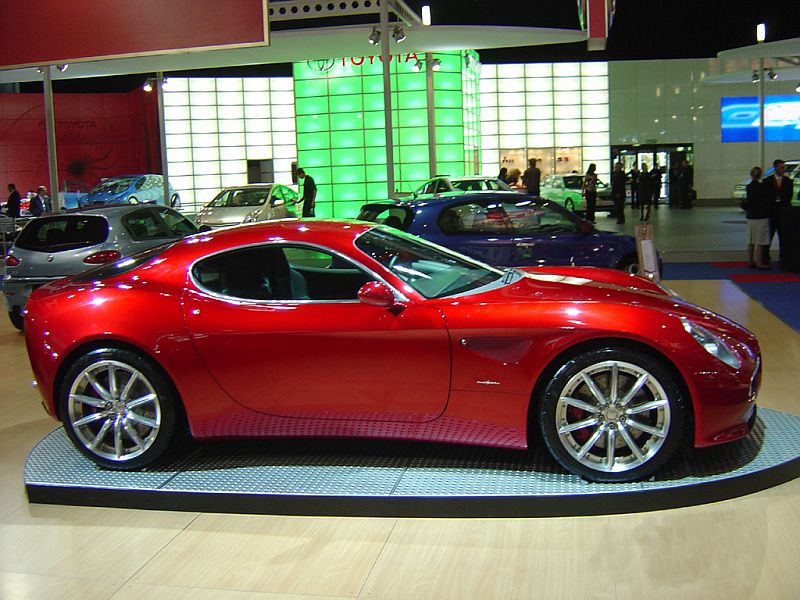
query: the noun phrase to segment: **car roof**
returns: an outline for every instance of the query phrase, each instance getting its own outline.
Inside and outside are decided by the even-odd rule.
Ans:
[[[448,177],[452,181],[475,181],[494,180],[498,178],[494,176],[464,176],[462,177]]]
[[[115,217],[142,208],[156,207],[160,209],[165,209],[175,210],[168,207],[153,203],[138,203],[136,204],[117,204],[89,206],[62,211],[45,216],[48,217],[71,216],[75,215],[80,216],[90,215],[113,216]]]
[[[279,185],[286,185],[273,182],[266,182],[262,183],[254,183],[246,184],[235,186],[228,186],[224,187],[221,191],[231,190],[238,189],[256,189],[274,186]]]
[[[445,193],[428,198],[421,198],[409,200],[400,199],[396,200],[389,199],[370,202],[365,202],[363,206],[387,205],[399,206],[411,208],[433,204],[441,205],[464,202],[468,202],[471,199],[481,199],[491,198],[501,199],[506,198],[529,199],[536,197],[514,191],[502,190],[482,190],[480,191],[472,191],[465,193]],[[547,200],[543,198],[537,198],[543,202]]]

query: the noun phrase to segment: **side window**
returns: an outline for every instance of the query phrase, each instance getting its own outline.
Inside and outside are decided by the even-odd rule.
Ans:
[[[170,237],[164,222],[160,219],[156,213],[148,208],[130,212],[122,217],[121,221],[124,228],[134,240],[139,241]]]
[[[485,183],[488,189],[494,191],[498,191],[503,189],[500,185],[499,181],[495,180],[489,180],[485,182]]]
[[[436,185],[435,193],[442,193],[446,192],[451,191],[452,187],[445,179],[439,179]]]
[[[441,211],[438,221],[442,233],[453,235],[484,234],[506,235],[513,233],[510,221],[501,202],[491,201],[487,203],[465,203],[450,206]]]
[[[280,206],[285,204],[286,198],[285,198],[282,186],[273,186],[272,191],[270,202],[270,206]]]
[[[562,232],[575,232],[576,224],[569,218],[568,214],[548,203],[539,203],[522,200],[518,202],[503,202],[503,209],[515,234],[522,235],[552,234]]]
[[[144,186],[147,180],[147,178],[145,177],[141,177],[143,178],[138,179],[135,185],[135,188],[137,191],[143,189]]]
[[[201,287],[213,292],[236,298],[252,300],[308,300],[312,301],[339,300],[357,301],[357,290],[372,278],[350,262],[324,251],[300,246],[282,245],[269,245],[221,253],[198,262],[191,273]]]
[[[198,230],[196,226],[184,216],[177,212],[166,208],[162,208],[157,212],[163,220],[170,236],[177,237],[182,237],[196,233]]]

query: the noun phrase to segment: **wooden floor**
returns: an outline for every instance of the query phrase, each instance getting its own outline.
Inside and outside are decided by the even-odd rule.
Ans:
[[[139,599],[147,597],[192,600],[322,598],[439,599],[621,598],[800,599],[800,479],[747,497],[706,506],[640,514],[603,517],[534,519],[458,520],[274,517],[161,512],[27,505],[22,484],[22,468],[29,449],[56,424],[46,417],[29,382],[31,377],[22,339],[2,318],[0,325],[0,593],[1,600],[26,598]],[[681,295],[730,317],[756,331],[763,346],[765,372],[760,404],[800,415],[800,336],[727,281],[670,282]]]

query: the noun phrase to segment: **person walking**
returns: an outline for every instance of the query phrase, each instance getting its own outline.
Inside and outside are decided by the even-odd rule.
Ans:
[[[639,179],[639,189],[638,189],[640,213],[640,222],[648,221],[650,217],[650,211],[652,199],[652,180],[648,170],[648,165],[643,162]]]
[[[639,207],[639,198],[638,194],[639,190],[639,181],[640,173],[635,163],[633,167],[629,173],[629,177],[631,194],[631,206],[634,210]]]
[[[780,243],[780,214],[781,208],[790,206],[793,193],[793,180],[785,175],[785,161],[778,159],[773,162],[774,173],[763,182],[766,198],[769,205],[769,242],[770,246],[776,231],[778,234]]]
[[[523,184],[525,185],[527,193],[534,196],[540,196],[540,189],[541,171],[536,167],[537,159],[533,158],[529,158],[529,166],[523,174]]]
[[[625,206],[626,184],[626,176],[622,167],[622,163],[617,162],[614,167],[611,177],[611,191],[616,219],[617,224],[625,224]]]
[[[661,193],[662,175],[660,167],[656,164],[651,172],[651,182],[652,202],[653,206],[657,211]]]
[[[15,219],[20,217],[20,210],[21,198],[19,192],[18,192],[14,183],[10,183],[7,185],[7,189],[9,196],[6,205],[6,212],[8,216]]]
[[[317,188],[314,180],[311,176],[307,175],[304,169],[300,168],[297,171],[297,177],[303,180],[302,209],[302,216],[306,218],[315,217],[315,201],[317,193]]]
[[[584,177],[582,189],[582,194],[585,200],[585,218],[591,222],[595,222],[595,212],[597,196],[597,185],[596,164],[591,162]]]
[[[747,224],[748,256],[750,268],[763,269],[770,269],[767,258],[771,238],[769,229],[770,205],[765,184],[762,180],[762,169],[756,166],[750,172],[751,180],[746,189],[746,198],[742,206],[746,213]]]

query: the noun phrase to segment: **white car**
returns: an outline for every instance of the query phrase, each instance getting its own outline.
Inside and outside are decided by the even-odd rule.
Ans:
[[[800,191],[800,160],[790,160],[785,162],[786,170],[785,175],[794,180],[794,191]],[[748,179],[736,184],[731,197],[739,203],[746,198],[746,187],[752,180]],[[770,166],[764,173],[764,178],[772,176],[774,172],[774,167]],[[795,194],[792,200],[793,205],[797,203],[797,197]]]
[[[213,228],[237,225],[245,223],[265,221],[296,216],[295,209],[298,202],[298,193],[284,185],[273,183],[263,183],[224,188],[213,200],[200,210],[195,219],[196,223],[201,226],[205,225]]]
[[[507,184],[496,177],[478,176],[469,176],[452,178],[448,176],[436,176],[426,182],[413,192],[414,199],[424,195],[433,195],[450,192],[501,191],[513,191]]]

